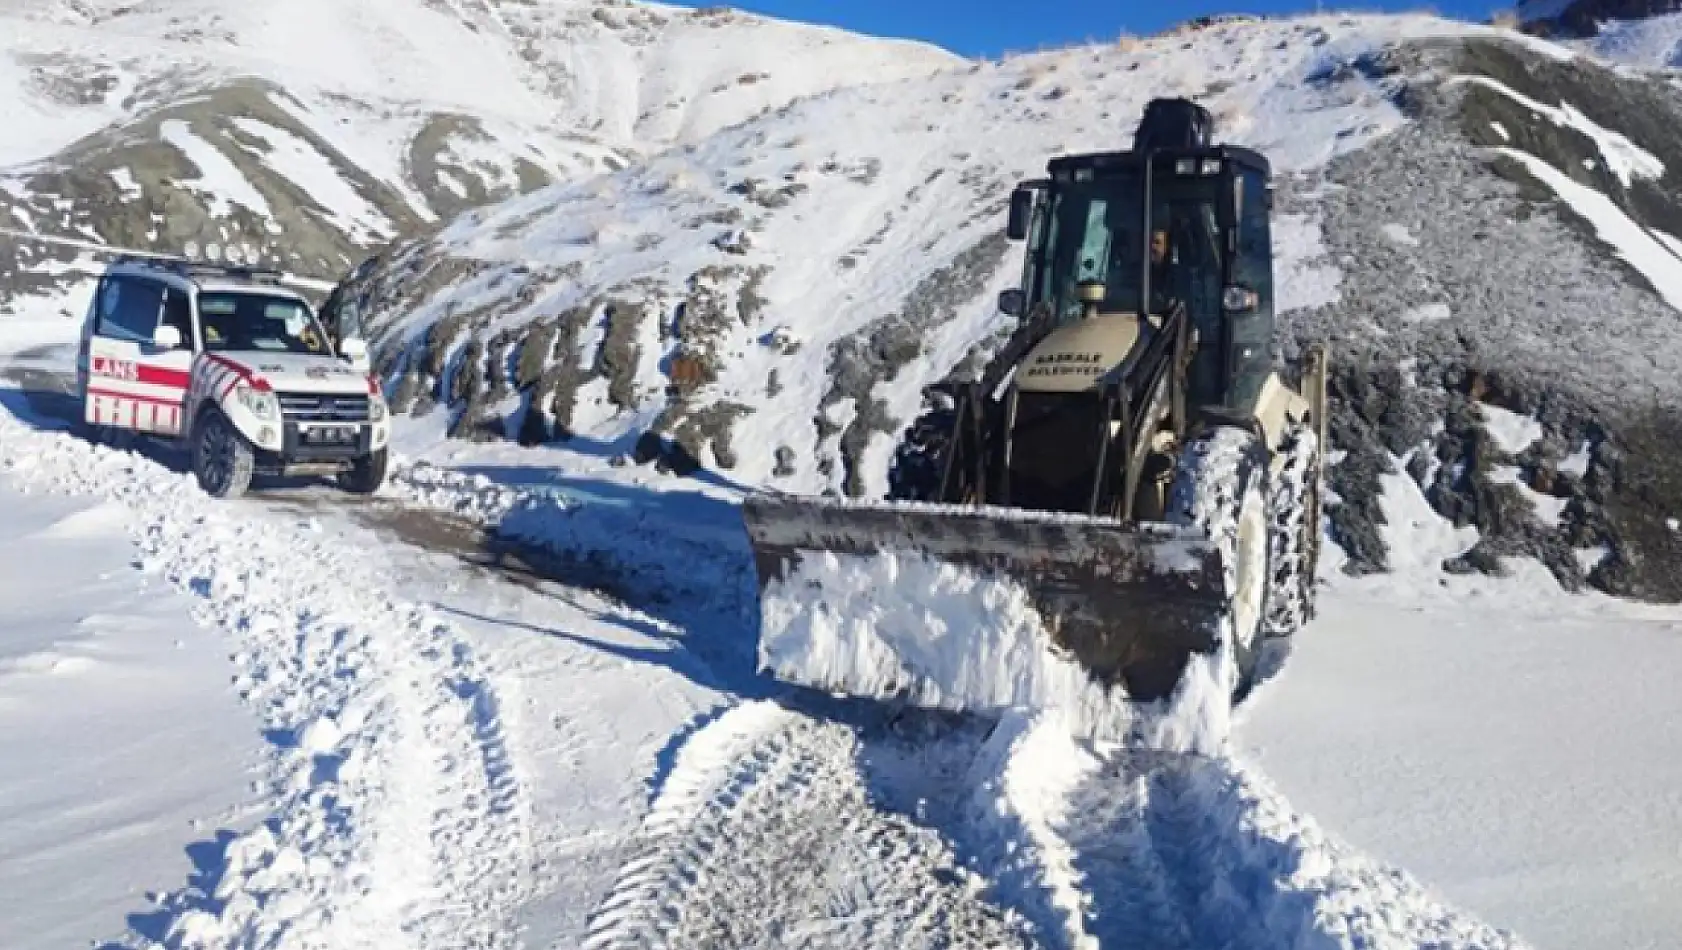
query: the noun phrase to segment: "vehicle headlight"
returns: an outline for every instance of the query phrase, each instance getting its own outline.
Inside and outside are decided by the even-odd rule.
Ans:
[[[278,403],[272,392],[258,390],[245,383],[236,384],[234,395],[238,402],[259,419],[270,421],[279,417]]]
[[[369,415],[370,421],[377,423],[384,421],[387,414],[387,408],[386,404],[382,398],[378,396],[371,396],[369,402]]]

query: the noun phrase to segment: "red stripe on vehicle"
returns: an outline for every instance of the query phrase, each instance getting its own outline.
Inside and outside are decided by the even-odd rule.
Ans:
[[[237,363],[214,354],[205,354],[206,359],[231,372],[260,392],[267,392],[272,390],[269,384],[261,378],[256,376],[247,368]]]
[[[180,397],[157,397],[118,392],[99,388],[90,387],[87,391],[89,395],[102,396],[115,400],[126,400],[153,405],[171,407],[180,407]]]
[[[139,382],[184,389],[190,384],[190,372],[141,364],[137,368],[137,377]]]

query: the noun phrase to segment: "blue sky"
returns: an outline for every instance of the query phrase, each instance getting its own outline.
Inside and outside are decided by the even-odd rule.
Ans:
[[[874,35],[907,37],[929,41],[961,54],[995,56],[1007,50],[1032,50],[1041,46],[1114,38],[1123,32],[1148,33],[1195,16],[1227,12],[1278,13],[1314,10],[1314,0],[1231,0],[1225,3],[1196,0],[951,0],[733,0],[727,5],[773,16],[827,24]],[[1386,0],[1343,0],[1326,7],[1365,10],[1431,9],[1442,15],[1484,20],[1496,9],[1512,5],[1501,0],[1441,0],[1405,2]]]

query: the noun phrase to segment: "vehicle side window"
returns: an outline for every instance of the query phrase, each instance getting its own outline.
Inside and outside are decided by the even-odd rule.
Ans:
[[[181,349],[190,350],[196,349],[192,324],[190,302],[186,292],[176,288],[166,288],[163,304],[163,323],[175,327],[181,334]]]
[[[156,282],[130,277],[106,277],[99,288],[97,334],[103,337],[140,343],[150,342],[158,325],[162,309],[163,287]]]
[[[1243,178],[1242,203],[1239,210],[1238,247],[1235,276],[1238,281],[1256,292],[1266,308],[1271,309],[1273,297],[1272,248],[1266,178],[1258,171],[1246,168],[1241,171]]]
[[[1266,177],[1257,170],[1245,168],[1240,171],[1242,178],[1241,199],[1238,204],[1237,253],[1233,266],[1233,279],[1257,293],[1257,305],[1253,310],[1230,317],[1231,347],[1231,388],[1226,404],[1244,412],[1252,409],[1271,370],[1275,351],[1274,330],[1275,324],[1270,212]]]

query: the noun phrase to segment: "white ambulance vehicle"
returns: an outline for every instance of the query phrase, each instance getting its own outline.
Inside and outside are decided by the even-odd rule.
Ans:
[[[123,431],[176,443],[191,452],[193,470],[203,490],[216,497],[238,497],[256,475],[330,475],[348,492],[375,492],[386,476],[389,411],[376,380],[368,371],[366,341],[352,338],[335,347],[306,300],[280,284],[280,272],[175,259],[120,257],[102,275],[81,330],[77,381],[84,423],[96,437]]]

